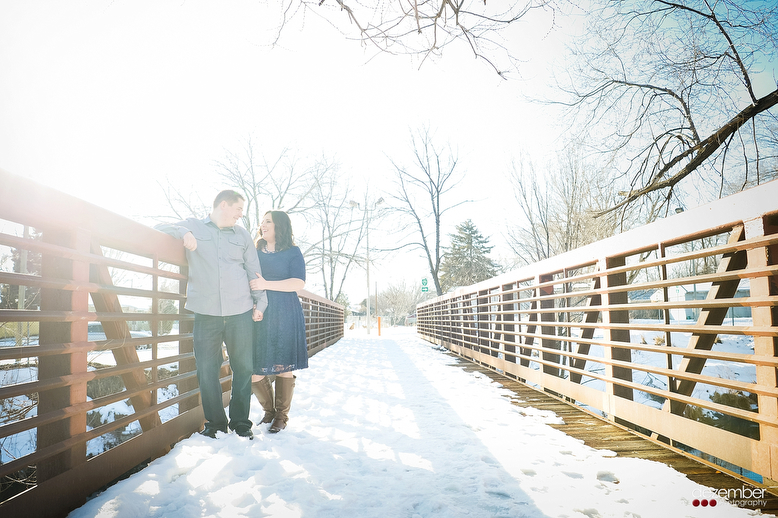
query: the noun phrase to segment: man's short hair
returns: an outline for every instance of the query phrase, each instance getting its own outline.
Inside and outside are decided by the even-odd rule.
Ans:
[[[218,207],[222,201],[227,201],[228,205],[232,205],[239,201],[245,201],[245,198],[241,194],[234,190],[223,190],[218,194],[214,200],[213,205],[214,208]]]

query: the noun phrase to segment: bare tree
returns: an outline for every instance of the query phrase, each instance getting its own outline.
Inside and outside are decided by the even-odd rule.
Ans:
[[[775,176],[775,150],[764,152],[770,145],[769,127],[775,125],[778,88],[760,96],[753,83],[754,74],[774,59],[778,49],[778,5],[773,2],[744,2],[737,0],[643,0],[621,1],[599,0],[599,6],[587,15],[589,26],[585,40],[574,45],[574,64],[562,87],[569,96],[567,103],[574,109],[581,132],[595,149],[609,155],[624,183],[624,196],[610,208],[615,211],[641,200],[653,209],[670,210],[674,197],[683,196],[682,187],[697,179],[688,190],[709,190],[713,197]]]
[[[361,214],[355,214],[354,207],[351,203],[349,182],[342,179],[335,165],[323,162],[319,168],[326,173],[316,178],[312,193],[313,209],[307,213],[307,219],[311,222],[311,226],[318,231],[316,242],[310,244],[304,253],[308,261],[308,270],[320,272],[326,299],[335,300],[341,298],[343,286],[350,270],[364,259],[358,253],[365,235],[366,223]]]
[[[386,53],[418,56],[422,64],[429,56],[441,54],[444,48],[456,43],[463,43],[475,57],[484,61],[502,77],[506,71],[505,62],[515,66],[516,62],[501,35],[504,30],[514,25],[532,10],[555,11],[556,5],[555,0],[526,0],[503,2],[487,2],[483,0],[441,0],[421,1],[392,0],[373,3],[354,0],[286,0],[279,6],[280,18],[275,40],[279,40],[282,30],[292,19],[309,15],[321,16],[350,38],[358,39],[365,45]]]
[[[521,223],[509,229],[507,239],[509,245],[518,258],[521,265],[536,262],[611,236],[620,228],[624,229],[635,223],[635,220],[618,219],[615,214],[600,217],[596,215],[615,202],[617,194],[602,169],[596,169],[586,164],[578,149],[571,148],[559,155],[556,166],[550,167],[542,177],[538,176],[532,163],[521,159],[513,164],[511,178],[518,207],[523,217]]]
[[[443,251],[441,244],[443,215],[452,209],[468,201],[462,201],[452,204],[444,203],[443,198],[458,184],[462,177],[457,170],[458,158],[450,148],[440,149],[435,146],[429,128],[423,128],[415,135],[411,134],[413,165],[407,168],[391,160],[395,169],[396,191],[392,196],[397,203],[395,210],[400,213],[406,223],[402,230],[412,229],[416,236],[405,245],[424,251],[438,296],[442,294],[439,274]]]
[[[243,194],[246,200],[243,222],[246,229],[255,234],[264,213],[270,210],[283,210],[288,213],[305,213],[315,205],[311,195],[320,183],[321,178],[327,174],[330,165],[318,159],[306,166],[286,148],[280,151],[277,156],[269,160],[264,154],[258,152],[251,135],[244,141],[241,151],[226,151],[225,159],[215,162],[219,174],[227,184],[233,186]]]
[[[521,264],[529,264],[549,257],[553,255],[551,248],[552,244],[550,222],[550,192],[539,182],[532,163],[520,158],[518,162],[514,162],[511,174],[511,180],[514,187],[514,194],[519,208],[524,218],[523,224],[508,229],[508,244],[518,257]]]
[[[380,314],[389,318],[389,325],[394,325],[403,324],[406,316],[414,314],[417,304],[432,296],[429,292],[422,292],[418,287],[408,286],[404,280],[395,284],[391,284],[378,295]]]
[[[168,179],[164,183],[159,181],[157,182],[160,187],[167,202],[168,207],[172,214],[162,215],[157,215],[156,218],[161,220],[166,219],[175,219],[182,220],[192,216],[202,218],[209,214],[211,205],[203,201],[199,193],[184,190],[179,186],[172,185]]]
[[[253,138],[248,136],[238,151],[226,150],[223,159],[214,161],[214,165],[221,180],[221,184],[235,189],[244,196],[246,203],[242,224],[254,235],[264,214],[267,210],[283,210],[290,214],[299,213],[305,214],[317,203],[311,193],[320,186],[320,179],[327,174],[331,165],[325,160],[304,160],[297,157],[288,149],[281,150],[277,155],[270,159],[256,149]],[[201,193],[195,193],[177,186],[160,184],[173,218],[204,217],[212,210],[211,201],[206,202],[202,200]],[[158,219],[172,219],[168,216]]]
[[[305,258],[308,272],[321,277],[325,297],[334,300],[339,296],[349,271],[365,259],[356,253],[364,237],[365,223],[361,215],[355,214],[350,204],[348,181],[339,174],[338,164],[324,157],[311,160],[298,159],[286,148],[271,160],[258,152],[250,136],[238,152],[227,151],[224,159],[214,162],[223,183],[238,190],[247,200],[242,224],[252,235],[256,234],[263,215],[269,210],[283,210],[290,214],[296,214],[306,222],[305,226],[296,228],[295,239]],[[200,202],[199,206],[191,202],[195,195],[168,187],[165,192],[171,209],[177,218],[205,217],[211,208]]]

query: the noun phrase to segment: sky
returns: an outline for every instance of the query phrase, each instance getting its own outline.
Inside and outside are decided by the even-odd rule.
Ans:
[[[612,451],[594,449],[548,425],[564,421],[552,412],[510,404],[515,394],[483,375],[458,368],[458,359],[415,335],[415,328],[389,328],[380,337],[360,330],[350,331],[338,343],[313,356],[308,369],[299,371],[287,429],[270,435],[264,425],[255,425],[253,441],[229,433],[214,440],[196,434],[176,444],[169,454],[150,463],[146,468],[103,492],[70,514],[70,518],[116,518],[216,516],[333,517],[456,517],[473,516],[543,518],[665,518],[669,517],[734,518],[755,515],[718,497],[714,507],[694,506],[694,501],[713,498],[706,489],[665,464],[643,459],[616,457]],[[254,403],[251,418],[258,423],[262,408]]]
[[[559,71],[568,37],[579,30],[580,17],[534,10],[505,33],[506,42],[521,61],[518,71],[504,81],[463,43],[445,47],[442,56],[424,61],[383,53],[347,37],[313,12],[293,19],[272,46],[279,20],[278,1],[237,0],[226,3],[201,0],[1,0],[0,15],[0,169],[35,180],[148,225],[172,214],[163,194],[163,185],[210,203],[216,192],[229,187],[218,177],[215,163],[231,152],[240,152],[249,136],[268,160],[274,160],[285,149],[304,160],[324,156],[337,162],[343,178],[352,178],[352,192],[358,201],[367,189],[373,199],[391,200],[393,167],[390,158],[403,165],[411,162],[410,134],[428,126],[438,144],[449,144],[458,156],[462,181],[445,202],[452,204],[471,199],[446,215],[443,231],[443,245],[457,225],[469,218],[494,247],[492,260],[507,265],[513,256],[504,240],[509,227],[522,222],[508,178],[513,162],[523,157],[538,165],[550,162],[565,139],[564,119],[555,108],[531,100],[553,96],[552,70]],[[421,278],[430,277],[428,265],[419,251],[388,254],[371,253],[370,289],[404,281],[420,286]],[[371,247],[390,249],[402,238],[390,232],[399,228],[390,221],[370,233]],[[345,289],[352,303],[364,300],[366,279],[363,270],[350,275]],[[774,78],[767,72],[755,78],[760,93],[774,87]],[[292,218],[296,236],[305,235],[304,220]],[[323,295],[313,272],[306,287]],[[346,18],[334,9],[335,22],[350,31]]]
[[[447,47],[442,57],[420,63],[407,57],[382,54],[345,36],[313,14],[293,19],[276,46],[270,45],[279,14],[265,2],[245,0],[223,3],[200,1],[2,0],[0,8],[0,169],[38,181],[146,224],[154,224],[156,217],[170,214],[159,184],[199,195],[208,203],[224,186],[216,176],[215,161],[223,159],[227,151],[238,151],[249,135],[270,160],[287,148],[302,157],[328,156],[338,161],[342,175],[354,178],[355,193],[369,189],[374,198],[387,197],[392,169],[388,156],[408,163],[410,133],[428,125],[439,143],[449,143],[458,154],[464,179],[450,200],[474,200],[451,215],[449,230],[469,217],[498,246],[511,212],[492,210],[511,203],[506,176],[512,160],[524,152],[540,158],[552,152],[558,128],[550,108],[529,102],[526,97],[541,93],[547,85],[550,57],[559,53],[564,39],[564,23],[551,32],[549,13],[537,12],[518,24],[509,37],[522,58],[521,73],[508,82],[498,77],[485,62],[476,60],[465,45]],[[370,277],[385,284],[398,277],[388,261],[373,266]],[[425,262],[414,253],[412,265],[401,269],[415,278],[427,273]],[[375,235],[372,243],[391,237]]]

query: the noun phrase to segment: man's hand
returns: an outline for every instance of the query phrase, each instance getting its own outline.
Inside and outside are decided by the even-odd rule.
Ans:
[[[266,290],[266,282],[264,278],[260,274],[255,272],[257,279],[250,280],[250,286],[251,290]]]
[[[256,308],[253,309],[252,319],[257,322],[262,320],[263,318],[263,313]]]
[[[192,251],[196,250],[197,246],[197,241],[192,232],[187,232],[183,237],[183,244],[186,249]]]

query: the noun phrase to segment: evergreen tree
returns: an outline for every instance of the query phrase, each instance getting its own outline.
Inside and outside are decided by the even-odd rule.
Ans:
[[[441,286],[444,293],[455,286],[467,286],[495,276],[500,272],[500,266],[493,262],[488,256],[494,246],[488,246],[488,238],[482,236],[470,219],[456,227],[457,234],[450,234],[451,244],[444,255],[441,265]]]

